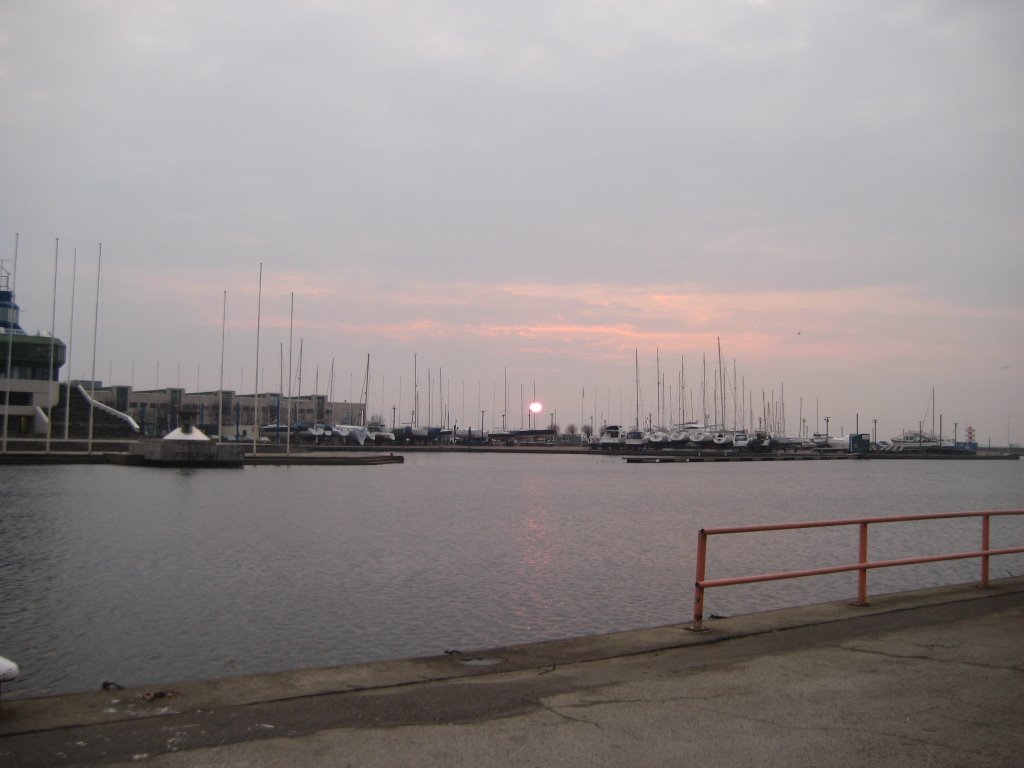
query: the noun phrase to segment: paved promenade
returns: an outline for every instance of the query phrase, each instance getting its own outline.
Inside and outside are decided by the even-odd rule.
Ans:
[[[140,765],[167,768],[354,766],[690,766],[1014,766],[1024,765],[1024,578],[999,581],[989,591],[963,586],[874,598],[867,609],[836,603],[709,621],[710,630],[698,634],[679,626],[429,658],[175,685],[164,689],[131,689],[5,702],[0,713],[0,766]]]

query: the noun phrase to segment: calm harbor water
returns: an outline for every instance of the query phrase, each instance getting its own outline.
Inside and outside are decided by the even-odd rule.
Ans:
[[[97,689],[102,679],[137,685],[430,654],[689,621],[696,539],[700,527],[881,515],[1024,507],[1024,461],[823,461],[726,464],[626,464],[620,457],[468,453],[412,454],[401,465],[366,467],[249,467],[239,470],[178,470],[106,466],[0,467],[5,501],[0,512],[0,653],[20,663],[23,676],[3,691],[14,698]],[[857,551],[856,528],[719,537],[710,542],[709,577],[853,562]],[[854,596],[856,576],[838,575],[708,591],[706,613],[732,614]],[[874,559],[979,548],[979,521],[893,524],[872,529],[871,555]],[[874,571],[868,579],[873,594],[977,579],[977,560]],[[992,546],[1024,543],[1024,519],[994,520]],[[1024,556],[995,558],[992,577],[1024,574]]]

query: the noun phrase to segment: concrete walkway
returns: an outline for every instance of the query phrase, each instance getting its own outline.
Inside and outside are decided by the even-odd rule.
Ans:
[[[5,702],[0,713],[0,766],[131,765],[208,768],[223,766],[618,766],[1016,766],[1024,765],[1024,579],[1009,579],[984,590],[964,586],[879,597],[867,609],[836,603],[711,621],[709,632],[693,633],[680,626],[430,658],[176,685],[166,690],[124,690]]]

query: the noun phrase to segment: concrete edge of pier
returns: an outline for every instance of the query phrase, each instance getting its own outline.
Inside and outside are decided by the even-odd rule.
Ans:
[[[467,649],[453,650],[434,656],[150,686],[25,699],[5,699],[0,706],[0,737],[154,718],[168,715],[261,704],[351,692],[379,690],[486,675],[544,669],[703,645],[812,626],[818,626],[929,607],[989,599],[1024,592],[1024,576],[993,581],[987,589],[969,584],[873,596],[869,606],[860,607],[841,601],[705,620],[706,631],[694,632],[682,624],[479,650]]]

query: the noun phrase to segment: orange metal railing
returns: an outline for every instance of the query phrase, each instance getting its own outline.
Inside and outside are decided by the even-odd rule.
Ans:
[[[977,557],[981,559],[981,571],[980,588],[989,587],[989,560],[991,556],[1024,552],[1024,546],[995,549],[990,548],[990,521],[992,517],[1003,516],[1024,515],[1024,509],[1000,510],[858,518],[821,521],[700,529],[698,539],[693,622],[690,629],[703,630],[704,591],[708,588],[812,576],[851,571],[858,571],[857,599],[854,605],[867,606],[867,572],[871,569]],[[710,536],[732,534],[840,526],[859,526],[859,560],[855,563],[793,571],[714,579],[706,579],[708,540]],[[982,522],[981,535],[981,550],[876,561],[868,560],[868,527],[874,524],[972,517],[980,518]]]

